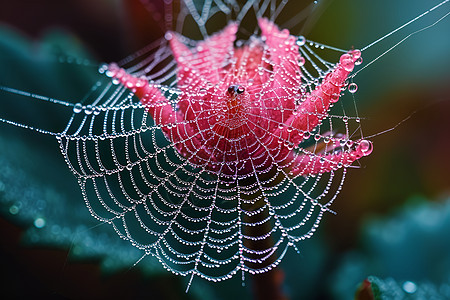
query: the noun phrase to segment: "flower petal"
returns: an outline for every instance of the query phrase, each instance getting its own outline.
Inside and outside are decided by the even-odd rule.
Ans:
[[[220,71],[223,67],[224,63],[232,57],[234,52],[234,48],[233,45],[238,27],[237,23],[230,23],[221,31],[207,38],[203,41],[198,42],[195,48],[191,49],[181,42],[178,34],[172,34],[172,39],[170,40],[170,44],[174,57],[177,62],[179,70],[178,75],[179,80],[177,85],[182,86],[186,85],[185,78],[191,78],[193,71],[206,80],[214,84],[218,83],[220,79]]]
[[[268,85],[263,88],[265,101],[264,104],[271,112],[271,129],[278,127],[280,123],[284,123],[290,117],[295,106],[294,95],[298,94],[301,83],[301,72],[298,63],[301,57],[298,45],[296,45],[296,38],[288,33],[290,32],[285,29],[280,31],[276,25],[270,21],[261,17],[258,21],[261,29],[263,38],[267,46],[267,50],[271,63],[273,72]],[[284,108],[282,110],[273,108]]]

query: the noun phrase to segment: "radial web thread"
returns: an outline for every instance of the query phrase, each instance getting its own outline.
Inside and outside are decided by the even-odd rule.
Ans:
[[[332,171],[305,175],[300,172],[292,174],[293,161],[302,156],[308,161],[302,167],[311,169],[319,156],[324,162],[331,153],[350,153],[355,145],[350,138],[359,127],[359,118],[340,114],[302,112],[301,107],[306,95],[311,93],[337,65],[321,58],[318,51],[326,51],[327,46],[306,40],[301,36],[294,41],[301,59],[281,68],[276,68],[272,49],[264,47],[258,72],[271,80],[288,77],[291,87],[280,84],[270,90],[271,102],[247,102],[242,105],[246,111],[235,122],[252,122],[251,116],[256,110],[262,114],[261,123],[251,125],[252,130],[243,135],[227,137],[204,126],[218,123],[225,113],[223,107],[207,100],[216,97],[221,97],[224,92],[220,85],[212,85],[194,77],[187,87],[179,88],[180,72],[167,39],[177,33],[168,33],[164,39],[123,60],[118,65],[137,80],[128,85],[104,64],[98,69],[102,76],[84,102],[73,106],[74,112],[65,130],[57,136],[61,151],[70,169],[78,179],[86,205],[94,217],[113,226],[119,236],[156,258],[171,272],[183,275],[197,275],[209,280],[218,281],[232,277],[236,272],[262,273],[278,265],[289,247],[297,248],[299,242],[312,236],[323,216],[341,189],[349,165],[345,159],[334,161],[335,166]],[[163,113],[154,112],[168,103],[176,113],[184,105],[195,111],[193,119],[164,121]],[[317,127],[301,130],[283,122],[294,114],[308,114],[321,120]],[[201,58],[188,62],[198,70],[210,69],[214,72],[228,64],[237,65],[231,53],[216,53],[223,66],[209,66]],[[137,95],[137,89],[148,83],[167,99],[167,103],[152,100],[144,103]],[[180,40],[190,48],[196,57],[200,57],[202,43],[179,36]],[[277,127],[302,137],[295,143],[274,133]],[[180,147],[201,136],[206,147]],[[260,33],[255,32],[244,45],[262,44]],[[175,142],[172,132],[186,130],[186,125],[197,130],[194,135],[179,133]],[[246,86],[248,92],[261,90],[268,87],[265,82]],[[184,6],[202,27],[202,16],[194,16],[191,1]],[[288,162],[280,157],[287,148],[292,155]],[[302,71],[296,73],[289,70],[294,64]],[[243,124],[225,123],[229,127]],[[226,7],[214,6],[217,11]],[[259,97],[264,99],[264,94],[255,93]]]

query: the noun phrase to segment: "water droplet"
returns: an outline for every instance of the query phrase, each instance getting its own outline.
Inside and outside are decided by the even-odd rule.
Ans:
[[[343,89],[344,91],[347,87],[349,83],[348,77],[344,82],[343,87],[342,91]]]
[[[373,146],[371,142],[366,140],[361,140],[358,146],[359,149],[362,153],[365,156],[369,155],[373,150]]]
[[[93,110],[92,106],[91,105],[87,105],[84,110],[85,114],[89,115],[92,114]]]
[[[350,83],[348,86],[348,91],[351,93],[355,93],[357,91],[358,87],[356,83]]]
[[[132,88],[135,86],[135,83],[131,81],[127,81],[125,84],[127,88],[131,89]]]
[[[121,81],[117,78],[113,78],[112,81],[112,82],[114,85],[118,85],[120,82]]]
[[[351,148],[353,144],[353,141],[352,140],[348,140],[346,144],[347,146],[347,147]]]
[[[76,103],[73,108],[73,112],[77,114],[81,112],[83,108],[82,104],[80,103]]]
[[[145,85],[147,81],[146,77],[142,76],[136,81],[136,87],[141,87],[145,86]]]
[[[412,294],[416,292],[417,290],[417,286],[414,282],[410,281],[405,281],[402,286],[403,290],[407,293]]]
[[[349,72],[353,71],[354,65],[353,61],[350,59],[346,59],[342,61],[341,60],[341,64],[345,71]]]
[[[305,45],[306,41],[306,38],[303,36],[299,36],[296,42],[296,43],[298,46],[302,46]]]
[[[34,220],[34,223],[33,223],[36,228],[43,228],[46,224],[46,222],[44,218],[39,217]]]
[[[107,71],[108,66],[105,64],[101,64],[98,69],[98,72],[101,74],[105,73],[106,69]]]
[[[9,212],[13,215],[15,215],[19,213],[20,209],[18,206],[14,205],[13,205],[9,208]]]
[[[355,60],[359,59],[361,56],[361,51],[358,49],[354,49],[356,50],[351,51],[351,54]]]
[[[304,57],[300,57],[298,62],[298,66],[300,66],[300,67],[304,65],[305,63],[305,58]]]
[[[169,41],[173,38],[173,34],[170,32],[166,32],[164,36],[167,41]]]
[[[330,101],[331,103],[335,103],[339,100],[340,94],[338,93],[333,93],[331,96]]]
[[[308,139],[310,136],[310,132],[307,131],[303,133],[303,135],[304,139]]]
[[[261,77],[264,73],[264,71],[262,66],[259,66],[258,69],[258,73]]]
[[[354,64],[357,65],[361,65],[363,61],[363,59],[364,58],[360,57],[359,58],[355,60]]]
[[[107,70],[105,74],[107,77],[113,77],[114,74],[115,73],[110,70]]]
[[[99,107],[95,106],[93,108],[93,114],[95,115],[99,115],[101,111]]]

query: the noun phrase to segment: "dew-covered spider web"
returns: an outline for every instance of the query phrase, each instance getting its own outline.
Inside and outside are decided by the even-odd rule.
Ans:
[[[301,242],[314,234],[324,214],[333,212],[330,207],[342,188],[348,168],[359,167],[359,158],[371,154],[373,144],[365,139],[353,95],[359,87],[352,81],[351,72],[362,63],[361,52],[352,48],[342,49],[309,40],[301,34],[301,27],[288,30],[282,25],[307,23],[316,5],[315,1],[294,15],[287,1],[245,1],[215,0],[193,1],[186,0],[180,2],[164,1],[163,9],[159,15],[164,37],[115,64],[103,64],[98,68],[99,78],[87,95],[76,104],[5,88],[1,90],[65,106],[73,112],[64,129],[53,132],[9,121],[1,121],[52,135],[57,139],[62,154],[70,170],[77,178],[85,202],[91,214],[101,222],[110,224],[120,237],[143,251],[143,257],[154,256],[171,272],[192,278],[196,275],[212,281],[226,280],[239,272],[254,274],[267,272],[278,265],[289,248],[299,251]],[[160,7],[153,2],[143,0],[143,6],[153,13]]]

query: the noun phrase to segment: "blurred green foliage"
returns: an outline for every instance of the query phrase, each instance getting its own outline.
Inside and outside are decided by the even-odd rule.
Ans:
[[[445,284],[437,285],[428,282],[419,284],[409,281],[399,282],[391,278],[383,279],[374,276],[370,276],[367,280],[366,290],[360,290],[357,295],[357,299],[366,299],[362,294],[370,295],[373,299],[380,300],[400,299],[409,300],[417,300],[426,299],[441,300],[449,299],[450,295],[450,284]]]
[[[333,277],[333,288],[336,299],[350,299],[356,288],[361,282],[361,278],[368,278],[372,285],[372,290],[381,297],[375,299],[403,299],[400,295],[406,295],[405,299],[448,299],[450,295],[450,237],[450,198],[438,203],[430,203],[427,199],[419,198],[411,198],[404,207],[386,217],[379,217],[368,220],[362,229],[360,247],[345,254]],[[397,298],[392,296],[399,294]]]

